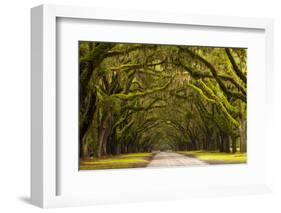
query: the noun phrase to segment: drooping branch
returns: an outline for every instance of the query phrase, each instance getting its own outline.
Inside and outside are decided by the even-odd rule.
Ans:
[[[170,84],[173,80],[175,76],[173,76],[169,81],[169,82],[164,85],[160,87],[156,87],[151,89],[148,89],[142,92],[129,93],[127,94],[121,93],[110,95],[113,97],[114,97],[124,100],[130,100],[134,99],[138,97],[142,97],[148,95],[165,90]]]
[[[156,103],[161,99],[156,99],[154,100],[146,106],[134,107],[136,106],[129,105],[125,106],[122,110],[123,115],[125,113],[125,115],[124,115],[114,124],[114,128],[120,125],[127,120],[128,117],[135,113],[143,111],[147,111],[158,108],[162,108],[166,106],[167,105],[156,105],[155,107],[155,103]],[[126,114],[125,112],[126,110],[127,112]],[[128,112],[129,111],[131,112]]]
[[[218,101],[222,103],[228,110],[229,111],[233,114],[237,115],[238,111],[238,109],[231,104],[224,95],[219,89],[219,88],[215,86],[217,85],[215,85],[209,80],[207,80],[208,86],[207,86],[202,80],[198,82],[202,85],[203,84],[204,84],[204,88],[209,87],[208,89],[212,90],[211,91],[215,96],[216,101]]]
[[[134,120],[131,120],[130,122],[126,124],[123,128],[118,131],[117,130],[118,139],[122,138],[124,134],[126,131],[127,130],[134,124]]]
[[[207,97],[203,91],[204,90],[202,90],[198,87],[190,83],[189,85],[188,83],[188,86],[195,90],[195,91],[201,95],[204,99],[213,104],[217,103],[216,102],[216,100],[212,98]]]
[[[85,56],[87,59],[88,60],[86,64],[87,64],[86,69],[84,69],[80,68],[80,82],[79,86],[80,92],[79,90],[80,96],[80,103],[83,103],[84,99],[86,96],[86,91],[87,89],[92,76],[93,76],[94,71],[98,65],[102,62],[105,57],[106,52],[112,48],[113,48],[114,44],[108,43],[102,43],[96,46],[91,53]],[[84,63],[85,63],[83,58],[81,59],[80,60],[80,65]]]
[[[235,80],[230,81],[240,88],[239,89],[244,93],[242,94],[238,92],[230,91],[225,85],[222,80],[227,78],[227,80],[230,80],[230,78],[228,78],[224,75],[220,75],[213,65],[201,56],[195,53],[187,48],[181,48],[181,49],[189,54],[193,57],[197,59],[208,67],[211,72],[213,77],[216,81],[220,87],[222,91],[226,94],[228,98],[237,98],[243,101],[244,102],[246,102],[246,92],[244,88],[240,85],[239,87],[237,82],[234,82]],[[207,74],[205,73],[204,73],[205,76]],[[196,73],[199,75],[201,74]],[[190,67],[189,70],[190,72]]]
[[[220,109],[225,116],[234,126],[238,128],[239,127],[239,123],[236,120],[228,111],[226,107],[216,95],[211,88],[210,88],[201,80],[199,80],[200,85],[202,85],[202,86],[206,92],[211,97],[216,100],[216,104]]]
[[[206,66],[208,67],[212,74],[214,78],[217,82],[220,87],[225,94],[229,95],[228,89],[227,89],[225,85],[219,77],[218,74],[218,72],[212,64],[201,56],[190,50],[191,49],[179,47],[182,51],[186,52],[194,58],[201,62],[202,63]]]
[[[234,57],[233,57],[229,48],[225,48],[225,50],[234,70],[237,75],[245,84],[247,83],[247,79],[245,75],[243,73],[239,68],[236,63]]]
[[[182,62],[180,62],[180,64],[192,77],[196,79],[205,78],[213,78],[213,75],[208,71],[195,71],[190,67],[186,65]],[[241,91],[244,96],[246,96],[246,89],[233,78],[231,76],[223,74],[218,74],[218,78],[222,79],[222,80],[231,82],[231,83],[237,87],[237,89]],[[240,100],[240,97],[239,98]]]
[[[146,106],[139,106],[139,107],[132,105],[128,105],[123,108],[125,110],[140,111],[146,111],[150,109],[156,107],[154,106],[155,104],[156,103],[162,99],[157,98],[157,99],[154,100]]]
[[[144,64],[146,63],[142,64],[138,63],[139,64],[125,64],[121,65],[118,67],[111,67],[110,70],[113,71],[118,71],[122,70],[126,71],[130,70],[135,69],[143,68],[156,66],[164,63],[166,61],[164,60],[163,60],[159,62]]]

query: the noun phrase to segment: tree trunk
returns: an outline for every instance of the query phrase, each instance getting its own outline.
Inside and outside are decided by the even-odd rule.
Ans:
[[[222,135],[222,133],[219,137],[219,148],[220,152],[223,152],[224,151],[223,146],[224,148],[224,139]]]
[[[246,135],[246,123],[243,119],[241,115],[239,118],[240,123],[239,128],[240,144],[240,152],[243,153],[247,152],[247,148]]]
[[[121,146],[119,142],[117,142],[116,153],[116,155],[119,155],[121,152]]]
[[[79,147],[80,157],[83,158],[85,157],[86,153],[84,153],[84,146],[85,144],[83,140],[84,137],[91,124],[96,108],[96,106],[95,101],[96,103],[96,98],[95,94],[92,94],[90,98],[89,105],[88,109],[87,107],[87,112],[85,113],[84,120],[80,121],[81,122],[79,125],[79,141],[80,145]]]
[[[110,137],[110,135],[112,131],[112,119],[110,118],[108,122],[108,125],[105,132],[102,144],[103,144],[103,153],[101,154],[105,155],[109,154],[107,152],[107,146],[108,140]]]
[[[229,141],[230,135],[229,137],[226,133],[222,133],[221,136],[221,141],[220,152],[223,152],[230,153],[230,139]]]
[[[83,138],[80,140],[79,147],[80,158],[82,158],[82,159],[87,157],[88,156],[88,152],[87,154],[85,147],[86,145],[83,139]]]
[[[109,122],[111,115],[110,117],[110,113],[108,113],[104,119],[103,119],[99,135],[98,146],[97,156],[100,157],[102,156],[103,152],[102,153],[104,146],[104,144],[108,137],[108,132],[110,129]]]
[[[231,140],[230,136],[226,135],[225,134],[224,147],[224,152],[229,153],[230,153],[230,138]]]
[[[192,140],[192,148],[193,150],[197,150],[198,146],[197,145],[197,140],[193,139]]]
[[[236,142],[236,138],[234,137],[231,138],[232,148],[232,153],[236,153],[237,151]]]
[[[105,133],[105,128],[102,128],[102,129],[99,135],[100,135],[99,138],[98,146],[97,157],[101,157],[102,155],[103,141],[103,140]]]

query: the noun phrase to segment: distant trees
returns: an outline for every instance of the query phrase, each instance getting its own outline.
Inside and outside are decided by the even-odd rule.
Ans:
[[[80,65],[79,72],[80,78],[79,99],[80,103],[79,120],[79,134],[80,154],[81,158],[92,156],[114,155],[123,153],[142,152],[147,152],[158,149],[189,150],[203,149],[208,150],[215,150],[223,152],[236,152],[239,147],[241,152],[246,152],[246,73],[246,49],[194,47],[138,44],[124,44],[85,42],[80,42],[79,46],[80,54]]]

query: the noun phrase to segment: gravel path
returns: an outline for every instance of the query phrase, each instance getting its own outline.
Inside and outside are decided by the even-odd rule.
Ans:
[[[160,152],[156,154],[152,160],[148,165],[148,167],[163,167],[182,166],[187,166],[204,165],[208,165],[208,163],[202,161],[195,158],[189,157],[173,152]]]

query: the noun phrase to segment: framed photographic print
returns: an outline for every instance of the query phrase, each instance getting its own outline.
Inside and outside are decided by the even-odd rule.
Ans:
[[[52,207],[124,202],[138,202],[146,200],[162,200],[204,196],[262,193],[270,191],[270,173],[267,147],[270,147],[271,113],[272,101],[270,91],[273,76],[272,49],[273,45],[272,36],[273,25],[272,20],[264,19],[152,13],[145,11],[126,11],[105,9],[44,5],[32,9],[32,145],[31,150],[32,156],[31,193],[32,203],[41,207]]]

